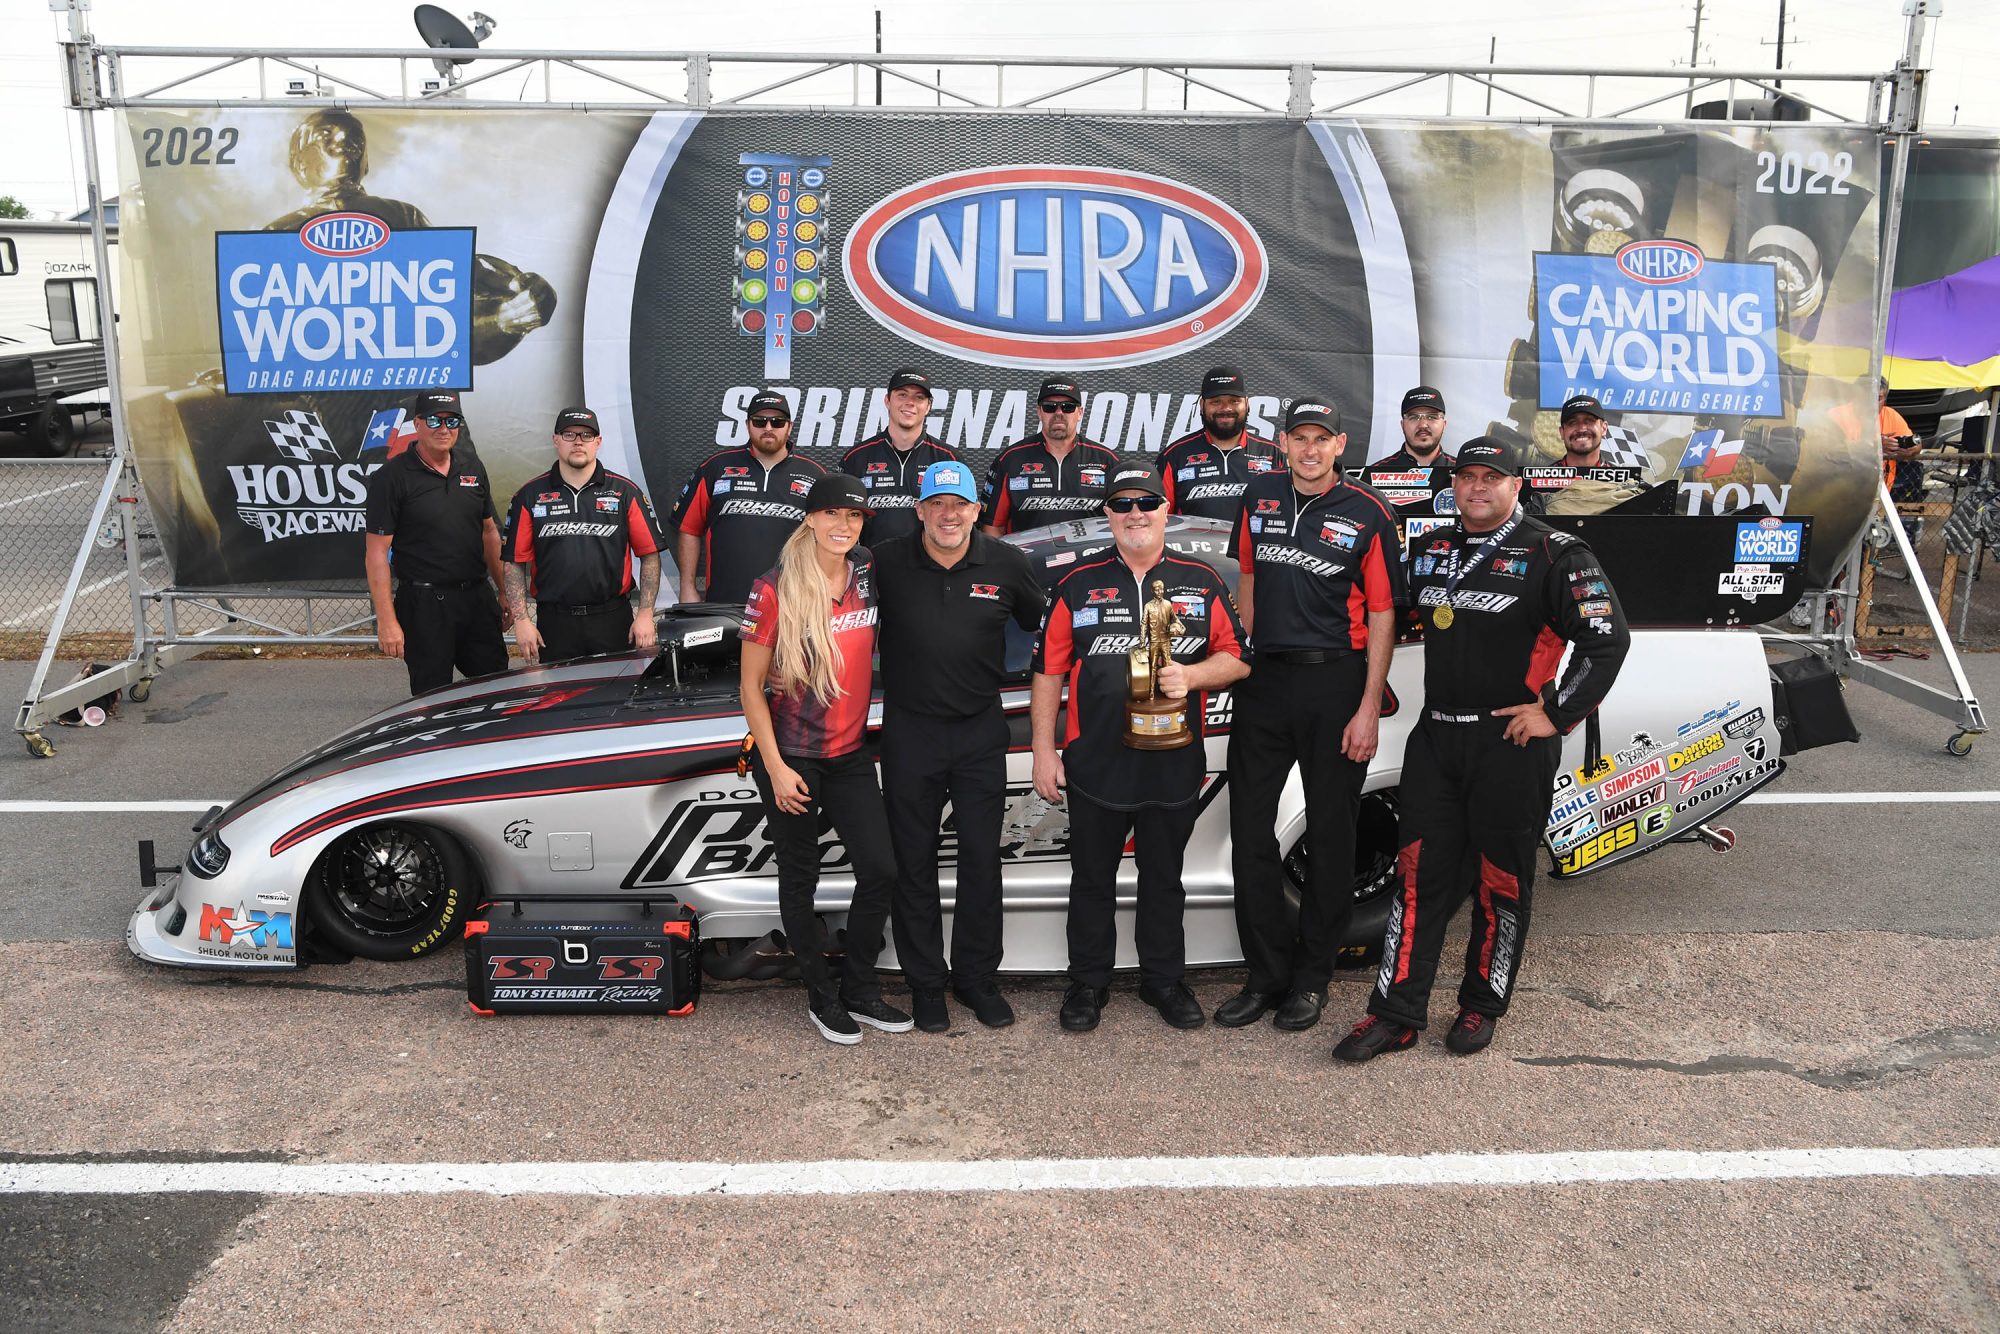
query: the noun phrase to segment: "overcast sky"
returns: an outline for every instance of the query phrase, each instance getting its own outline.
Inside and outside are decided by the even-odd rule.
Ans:
[[[500,48],[840,52],[872,49],[878,7],[888,53],[1184,59],[1483,64],[1493,43],[1500,63],[1591,68],[1685,66],[1690,55],[1694,0],[1551,0],[1497,6],[1490,0],[1408,0],[1391,6],[1266,0],[1190,3],[1180,0],[1011,0],[1005,4],[928,0],[744,4],[731,0],[483,0],[499,27],[487,45]],[[341,5],[285,6],[254,0],[99,0],[91,14],[97,39],[106,46],[399,47],[418,45],[405,0],[349,0]],[[83,168],[74,115],[64,110],[58,56],[63,20],[41,0],[0,0],[0,194],[15,194],[40,216],[65,215],[81,207]],[[1930,28],[1928,126],[2000,124],[2000,0],[1944,0],[1944,15]],[[1787,69],[1871,73],[1891,69],[1903,45],[1902,0],[1785,0]],[[1774,67],[1779,0],[1707,0],[1699,63],[1733,70]],[[1443,109],[1434,84],[1391,105],[1406,112]],[[1479,94],[1460,86],[1455,106],[1464,112]],[[494,81],[495,96],[512,95],[520,83]],[[1524,10],[1519,16],[1495,17],[1494,9]],[[1193,105],[1222,105],[1198,92]]]

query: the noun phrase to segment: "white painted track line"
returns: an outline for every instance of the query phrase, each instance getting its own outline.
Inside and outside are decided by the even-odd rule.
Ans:
[[[478,1194],[649,1197],[742,1196],[840,1196],[913,1193],[1010,1193],[1058,1191],[1336,1189],[1422,1187],[1599,1185],[1638,1182],[1708,1182],[1875,1178],[1987,1177],[2000,1175],[2000,1147],[1915,1150],[1861,1147],[1822,1148],[1700,1152],[1665,1150],[1523,1154],[1355,1155],[1295,1158],[1131,1158],[902,1162],[855,1160],[750,1163],[584,1162],[292,1164],[254,1161],[46,1163],[0,1162],[0,1194],[81,1194],[134,1195],[223,1192],[289,1196]]]

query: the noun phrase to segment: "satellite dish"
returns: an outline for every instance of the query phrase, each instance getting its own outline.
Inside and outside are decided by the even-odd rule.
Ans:
[[[418,31],[429,48],[476,50],[483,39],[491,34],[497,24],[485,14],[476,12],[470,16],[477,28],[470,28],[456,16],[439,6],[423,3],[415,8],[413,16]],[[457,66],[471,63],[473,57],[438,57],[432,61],[438,74],[456,82]]]

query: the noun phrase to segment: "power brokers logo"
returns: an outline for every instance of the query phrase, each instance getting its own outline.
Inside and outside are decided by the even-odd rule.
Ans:
[[[472,387],[471,321],[474,230],[469,228],[392,228],[369,213],[341,212],[310,218],[296,231],[215,233],[218,312],[226,388],[229,394]]]
[[[857,220],[846,239],[845,274],[862,307],[892,332],[952,356],[989,365],[1037,369],[1130,366],[1186,353],[1225,334],[1257,307],[1268,280],[1268,259],[1261,240],[1241,213],[1204,191],[1158,176],[1083,166],[1019,164],[930,177],[876,203]]]

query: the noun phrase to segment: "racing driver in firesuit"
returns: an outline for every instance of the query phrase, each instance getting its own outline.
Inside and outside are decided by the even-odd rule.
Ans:
[[[1447,925],[1468,894],[1473,900],[1471,931],[1457,1014],[1444,1045],[1465,1056],[1488,1047],[1517,982],[1529,920],[1536,849],[1548,822],[1563,735],[1588,718],[1609,692],[1629,647],[1629,633],[1616,596],[1594,554],[1575,536],[1555,530],[1521,510],[1518,466],[1502,444],[1480,436],[1460,448],[1452,477],[1459,518],[1452,527],[1431,532],[1412,554],[1410,600],[1425,624],[1425,695],[1423,711],[1409,738],[1403,764],[1398,898],[1392,906],[1378,979],[1364,1019],[1333,1049],[1336,1060],[1358,1062],[1413,1046],[1423,1028]],[[1568,670],[1557,679],[1566,644],[1575,646]]]

